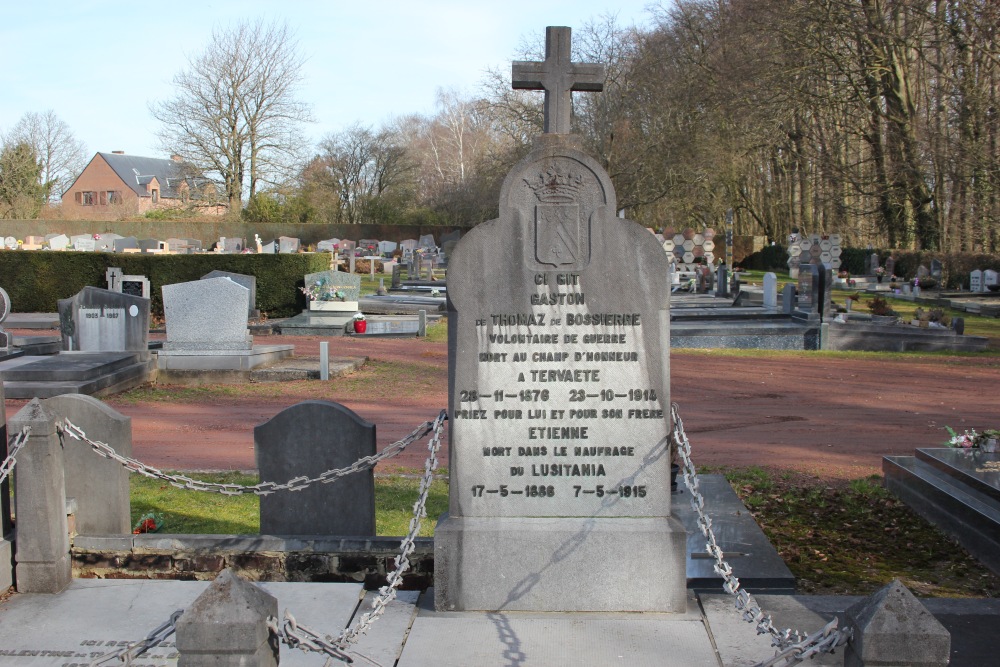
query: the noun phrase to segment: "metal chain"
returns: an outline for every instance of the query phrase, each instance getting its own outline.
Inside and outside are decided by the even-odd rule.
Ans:
[[[90,667],[95,667],[113,659],[118,659],[125,665],[130,665],[132,661],[151,649],[161,644],[176,631],[176,623],[184,612],[183,608],[173,612],[168,620],[153,630],[142,640],[130,643],[126,646],[102,655],[90,662]]]
[[[792,665],[820,653],[831,652],[836,648],[847,643],[853,633],[850,628],[838,629],[838,619],[834,618],[819,631],[807,637],[803,633],[789,629],[780,632],[774,625],[771,616],[764,613],[752,595],[740,587],[739,579],[733,574],[732,568],[725,559],[712,528],[712,521],[704,511],[705,501],[700,491],[697,473],[691,458],[691,446],[684,429],[677,404],[673,403],[670,408],[674,422],[673,439],[682,458],[684,480],[691,494],[691,504],[698,517],[697,523],[707,541],[706,550],[715,560],[714,570],[723,578],[723,590],[735,596],[735,608],[742,613],[743,619],[750,623],[756,623],[757,634],[770,634],[772,646],[779,648],[779,653],[766,662],[760,663],[755,667],[770,667],[774,665]]]
[[[422,521],[426,516],[426,503],[433,480],[433,475],[439,464],[438,458],[444,422],[448,414],[443,409],[433,424],[433,434],[428,443],[428,456],[425,462],[425,469],[420,484],[418,498],[415,502],[407,536],[401,542],[400,553],[395,559],[395,569],[387,578],[387,585],[382,587],[372,605],[372,611],[362,615],[355,627],[346,629],[336,638],[328,636],[322,638],[314,632],[296,623],[294,617],[286,610],[284,623],[280,626],[275,618],[268,618],[268,624],[281,640],[291,647],[312,651],[322,651],[330,657],[347,662],[353,662],[342,652],[359,640],[384,613],[387,606],[396,596],[396,592],[402,581],[403,575],[410,567],[409,557],[415,549],[415,540],[419,533]]]
[[[0,466],[0,484],[4,481],[13,469],[16,463],[16,456],[26,443],[31,429],[29,426],[24,426],[18,434],[12,437],[8,443],[8,456]]]
[[[135,459],[118,454],[108,444],[90,439],[82,430],[67,419],[63,419],[56,425],[60,432],[89,444],[98,455],[117,461],[130,471],[155,479],[163,480],[178,488],[207,492],[214,492],[229,496],[246,495],[252,494],[260,496],[265,496],[278,491],[299,491],[317,483],[330,484],[347,475],[371,468],[379,463],[400,453],[409,445],[431,431],[435,422],[426,422],[418,427],[406,437],[387,446],[381,453],[361,458],[345,468],[329,470],[313,478],[302,476],[294,478],[282,484],[268,481],[251,486],[213,483],[196,480],[183,475],[165,473],[158,469]]]

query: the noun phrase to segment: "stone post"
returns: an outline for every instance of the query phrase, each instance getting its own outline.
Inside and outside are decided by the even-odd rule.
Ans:
[[[854,634],[845,651],[844,667],[872,667],[881,666],[906,667],[945,667],[950,661],[950,633],[900,581],[896,579],[869,597],[846,610],[847,624],[854,629]]]
[[[418,328],[417,337],[426,337],[427,311],[421,308],[418,312]]]
[[[28,440],[18,457],[16,472],[15,510],[17,518],[15,551],[17,590],[23,593],[59,593],[71,582],[71,567],[66,509],[64,464],[62,446],[56,431],[54,418],[36,398],[20,410],[10,422],[11,431],[20,431],[25,425],[31,428]]]
[[[176,623],[176,647],[179,653],[178,667],[276,667],[278,663],[278,643],[267,627],[266,621],[269,616],[278,617],[277,599],[254,585],[240,578],[227,567],[185,612]]]

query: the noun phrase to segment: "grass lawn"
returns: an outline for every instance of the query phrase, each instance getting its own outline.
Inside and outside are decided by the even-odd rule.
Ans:
[[[753,467],[712,470],[724,473],[797,579],[800,592],[818,594],[868,594],[897,577],[919,595],[949,597],[1000,597],[1000,579],[981,566],[958,545],[883,489],[879,476],[833,483],[806,475]],[[163,514],[163,533],[255,534],[258,530],[259,500],[253,496],[229,497],[177,489],[164,482],[132,475],[132,523],[148,511]],[[401,537],[407,532],[420,481],[415,475],[394,474],[376,477],[376,534]],[[432,486],[420,535],[432,536],[437,519],[448,507],[448,482],[438,478]],[[204,481],[255,485],[257,476],[235,473],[190,475]]]

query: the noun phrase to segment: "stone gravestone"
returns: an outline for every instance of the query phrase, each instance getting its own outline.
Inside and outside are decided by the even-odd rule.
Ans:
[[[58,300],[58,308],[62,338],[62,349],[69,351],[127,351],[148,352],[148,335],[150,315],[150,304],[149,299],[90,286],[86,286],[73,297]]]
[[[428,250],[432,250],[437,248],[434,237],[431,233],[427,235],[421,235],[418,240],[417,247],[423,249]]]
[[[777,308],[778,304],[777,287],[778,284],[776,274],[769,272],[763,276],[763,306],[767,308]]]
[[[299,252],[300,244],[300,239],[282,236],[278,240],[278,252],[282,254],[293,254]]]
[[[716,284],[716,296],[721,297],[729,297],[729,271],[726,264],[720,264],[717,268],[716,273],[717,277]]]
[[[96,242],[92,234],[87,234],[85,235],[74,235],[70,237],[73,249],[80,251],[94,251],[96,247]]]
[[[979,268],[970,273],[970,292],[977,293],[984,291],[983,282],[983,272]]]
[[[329,270],[305,275],[304,280],[306,290],[316,298],[309,298],[309,311],[357,312],[359,305],[361,277],[355,274]]]
[[[820,301],[821,297],[820,286],[820,270],[818,266],[811,264],[803,264],[799,266],[798,283],[798,293],[795,316],[797,319],[818,320],[820,316]]]
[[[277,254],[277,245],[276,241],[272,241],[265,244],[263,244],[261,251],[264,254]]]
[[[121,280],[123,276],[122,269],[117,267],[107,267],[105,277],[107,285],[108,291],[121,292]]]
[[[339,244],[337,239],[330,239],[328,240],[322,240],[318,242],[316,248],[317,252],[336,252]]]
[[[248,317],[251,318],[259,317],[259,312],[256,308],[256,276],[235,273],[219,270],[214,270],[201,277],[202,280],[217,278],[227,278],[246,288],[249,292],[249,298]]]
[[[136,275],[121,275],[119,292],[148,299],[151,293],[150,280],[144,276]]]
[[[669,285],[650,276],[667,276],[668,261],[656,238],[636,223],[616,218],[616,195],[608,174],[569,137],[569,92],[575,80],[603,80],[600,66],[569,63],[569,28],[548,28],[545,63],[514,63],[514,84],[546,86],[545,123],[552,133],[538,138],[534,150],[512,169],[501,188],[500,217],[472,228],[454,250],[448,282],[449,324],[450,505],[435,531],[435,605],[438,610],[628,611],[685,611],[685,529],[670,511]]]
[[[890,256],[885,260],[885,270],[886,276],[890,277],[894,275],[895,271],[895,261],[894,257]]]
[[[869,258],[868,266],[867,268],[866,275],[875,275],[877,269],[880,265],[879,257],[876,253],[872,253]]]
[[[916,275],[917,278],[920,279],[929,277],[930,273],[929,269],[925,265],[920,265],[917,270]]]
[[[11,304],[10,297],[3,288],[0,288],[0,325],[5,321],[11,311]],[[9,351],[12,346],[12,336],[0,326],[0,347],[0,352],[4,352]],[[0,540],[3,536],[3,533],[0,533]]]
[[[77,506],[75,519],[77,533],[84,535],[126,535],[131,533],[129,487],[129,471],[118,462],[98,455],[85,443],[69,440],[63,450],[65,473],[66,498],[75,498]],[[41,401],[46,410],[68,420],[85,432],[93,440],[108,444],[120,455],[128,457],[132,456],[132,435],[131,418],[123,415],[91,396],[80,394],[66,394]]]
[[[124,237],[114,240],[113,250],[117,253],[125,252],[131,250],[138,250],[139,247],[137,238],[133,236],[128,237]]]
[[[390,241],[379,241],[377,248],[379,255],[390,255],[397,249],[398,245],[396,242]]]
[[[252,349],[252,338],[247,327],[247,314],[249,307],[249,290],[228,278],[212,278],[162,286],[164,314],[166,322],[166,340],[163,345],[164,351],[198,351],[202,352],[242,350]]]
[[[935,258],[931,260],[930,271],[931,276],[937,280],[939,287],[942,287],[943,266],[941,261]]]
[[[282,483],[299,476],[315,477],[328,470],[349,466],[360,458],[374,455],[376,451],[376,427],[344,406],[326,401],[305,401],[289,407],[254,429],[255,456],[261,480]],[[375,536],[374,472],[370,469],[347,476],[333,484],[316,484],[293,493],[283,492],[260,497],[260,533],[275,535],[338,535]]]
[[[998,281],[998,272],[991,269],[983,271],[983,283],[985,290],[983,291],[997,291]]]
[[[60,251],[65,250],[70,244],[70,240],[65,234],[49,235],[46,237],[49,243],[49,248],[52,250],[56,250]]]

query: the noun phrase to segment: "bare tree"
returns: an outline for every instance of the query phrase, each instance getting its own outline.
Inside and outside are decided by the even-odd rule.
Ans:
[[[292,165],[299,164],[304,141],[298,127],[311,119],[308,106],[296,99],[296,89],[301,79],[302,59],[298,53],[297,44],[287,25],[256,20],[216,29],[206,50],[188,62],[188,68],[173,78],[177,93],[173,98],[151,105],[151,114],[164,125],[159,134],[162,146],[167,152],[179,155],[205,172],[217,174],[232,211],[241,209],[245,186],[251,198],[262,184],[274,184],[286,179]]]
[[[40,166],[39,180],[49,201],[58,201],[62,193],[83,169],[88,158],[84,143],[76,139],[68,125],[56,115],[52,109],[41,113],[28,112],[4,135],[1,142],[5,147],[23,143],[31,146]]]

